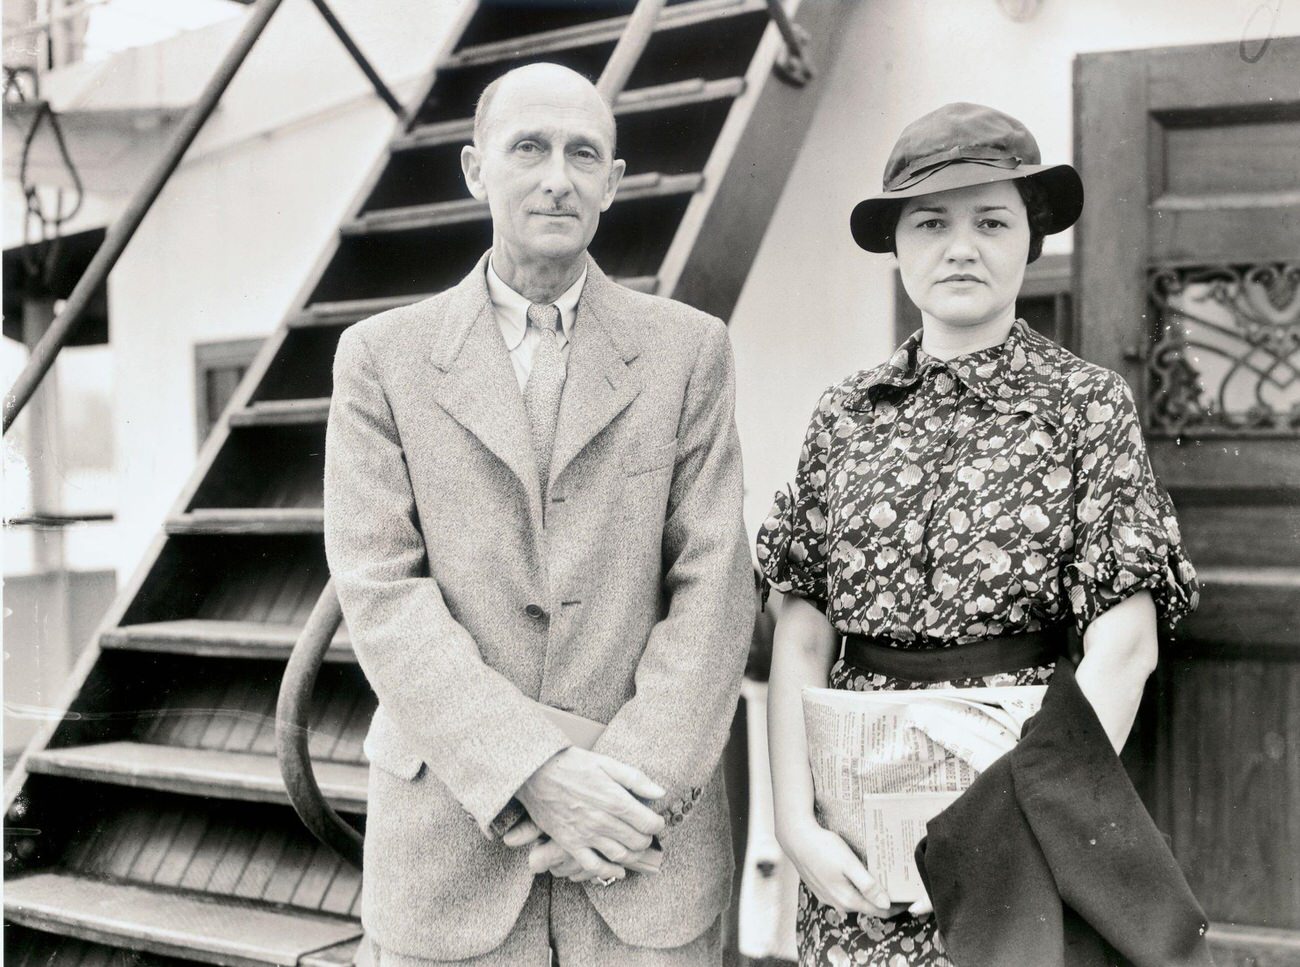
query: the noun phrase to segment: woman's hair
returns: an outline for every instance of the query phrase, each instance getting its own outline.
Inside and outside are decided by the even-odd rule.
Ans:
[[[1025,204],[1030,235],[1027,259],[1027,263],[1032,263],[1040,257],[1045,236],[1052,223],[1052,209],[1048,194],[1041,184],[1030,177],[1012,180]]]
[[[1030,236],[1026,263],[1032,263],[1040,257],[1044,240],[1052,221],[1052,210],[1048,194],[1040,184],[1031,178],[1017,178],[1011,182],[1017,189],[1025,206]],[[886,222],[896,227],[903,210],[904,202],[902,198],[892,203],[892,211]],[[895,232],[892,228],[886,236],[891,250],[897,256]]]

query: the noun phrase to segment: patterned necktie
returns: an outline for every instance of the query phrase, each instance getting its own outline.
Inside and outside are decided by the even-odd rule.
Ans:
[[[566,372],[565,363],[556,333],[561,314],[555,305],[530,304],[527,311],[528,324],[537,329],[541,337],[534,352],[531,369],[524,391],[525,408],[529,419],[543,500],[545,499],[553,451],[559,408]]]

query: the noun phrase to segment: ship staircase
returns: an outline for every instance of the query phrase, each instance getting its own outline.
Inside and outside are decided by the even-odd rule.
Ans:
[[[640,43],[627,40],[644,12],[631,1],[467,2],[421,90],[399,113],[397,129],[278,329],[268,338],[209,440],[142,565],[121,592],[71,678],[60,712],[22,755],[6,787],[4,949],[11,967],[99,967],[110,964],[340,967],[354,962],[359,936],[360,870],[309,832],[293,809],[276,755],[277,696],[288,656],[328,583],[323,544],[322,477],[332,358],[341,333],[359,318],[439,292],[457,282],[491,244],[487,207],[467,197],[458,163],[478,94],[493,77],[539,59],[564,64],[594,78],[621,69],[615,108],[627,174],[591,248],[606,273],[637,289],[673,297],[728,318],[799,148],[839,35],[847,5],[819,0],[660,0]],[[361,745],[376,703],[341,626],[328,645],[311,695],[304,742],[323,798],[357,831],[365,828],[367,767]],[[259,0],[250,16],[265,25],[269,0]]]

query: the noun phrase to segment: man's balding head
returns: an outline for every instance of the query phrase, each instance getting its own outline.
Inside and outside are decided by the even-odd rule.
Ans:
[[[614,154],[616,146],[616,124],[611,107],[589,80],[571,69],[552,63],[535,63],[513,69],[497,78],[486,87],[478,99],[474,116],[473,139],[476,146],[482,147],[486,132],[493,119],[493,108],[495,103],[532,90],[545,90],[582,99],[589,99],[592,106],[596,106],[606,119],[610,154]]]
[[[626,165],[614,157],[614,120],[609,106],[589,81],[570,69],[542,62],[513,70],[490,85],[481,97],[476,114],[474,143],[461,148],[462,170],[472,196],[488,203],[493,225],[493,267],[508,284],[531,277],[571,283],[583,266],[586,249],[595,233],[601,213],[612,203]]]

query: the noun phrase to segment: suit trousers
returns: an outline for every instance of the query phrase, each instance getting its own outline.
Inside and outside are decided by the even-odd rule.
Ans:
[[[618,939],[586,897],[584,886],[543,874],[537,878],[513,929],[496,949],[468,959],[449,961],[412,957],[383,950],[368,937],[363,939],[356,967],[429,967],[454,964],[460,967],[647,967],[718,967],[722,962],[720,916],[703,934],[684,945],[671,948],[654,948],[629,945]],[[617,883],[607,889],[617,889]]]

